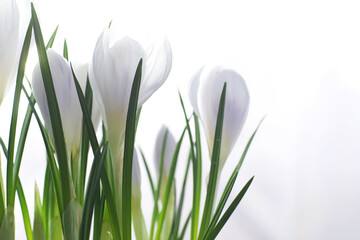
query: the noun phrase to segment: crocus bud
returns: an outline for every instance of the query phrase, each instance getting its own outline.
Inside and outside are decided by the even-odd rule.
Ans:
[[[242,77],[233,70],[217,66],[211,69],[201,69],[195,74],[190,83],[189,90],[189,98],[195,112],[201,120],[205,131],[209,148],[210,154],[212,154],[216,124],[221,93],[225,82],[227,83],[226,87],[225,110],[224,115],[220,159],[220,169],[221,169],[238,138],[247,116],[249,105],[249,95],[247,87]]]
[[[140,88],[138,106],[139,107],[162,85],[168,76],[171,68],[172,60],[172,52],[168,41],[164,40],[160,45],[150,49],[145,49],[136,41],[127,37],[112,42],[110,29],[106,29],[100,36],[98,40],[93,54],[93,58],[89,68],[90,80],[94,94],[99,103],[102,112],[102,116],[107,130],[110,147],[112,152],[117,151],[121,148],[125,126],[129,100],[132,85],[137,67],[141,58],[143,60],[141,84]]]
[[[0,0],[0,105],[7,91],[14,79],[14,73],[17,67],[17,54],[19,46],[19,12],[17,4],[14,0]]]
[[[70,157],[71,152],[78,146],[78,138],[82,120],[82,113],[75,86],[72,73],[69,62],[64,58],[53,50],[49,49],[47,53],[56,96],[59,108],[64,135],[68,156]],[[45,122],[45,126],[48,130],[51,138],[54,139],[52,130],[46,95],[40,68],[39,64],[37,64],[33,72],[32,86],[33,88],[34,96],[39,106],[42,115]]]
[[[165,178],[164,180],[166,181],[171,166],[173,155],[175,151],[176,146],[176,142],[174,137],[167,127],[163,125],[159,131],[156,139],[154,157],[156,171],[160,176],[160,169],[161,157],[163,146],[164,140],[165,142],[164,148],[164,152],[163,169],[162,174]]]

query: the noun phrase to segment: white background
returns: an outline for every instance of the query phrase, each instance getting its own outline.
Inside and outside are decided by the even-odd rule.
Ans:
[[[70,60],[84,62],[90,61],[97,37],[112,19],[122,34],[151,33],[166,35],[171,44],[173,52],[173,68],[167,81],[144,106],[137,141],[148,157],[152,159],[154,142],[158,130],[162,124],[167,124],[177,138],[185,126],[177,94],[178,88],[187,99],[186,86],[193,73],[206,63],[214,63],[232,67],[244,77],[249,88],[251,100],[249,115],[238,142],[225,167],[220,186],[224,186],[227,176],[236,163],[247,140],[263,115],[267,116],[255,139],[240,173],[240,178],[235,187],[237,193],[252,175],[256,176],[254,182],[231,219],[217,239],[360,239],[360,233],[360,128],[360,8],[357,1],[322,1],[318,0],[284,1],[193,1],[150,1],[36,0],[36,5],[46,40],[59,23],[59,33],[54,46],[60,53],[65,36],[68,43]],[[35,179],[42,190],[45,162],[45,154],[40,134],[36,125],[32,124],[20,173],[32,217]],[[0,136],[7,140],[12,98],[13,87],[0,108],[1,123]],[[143,208],[149,225],[152,204],[146,176],[143,170]],[[16,207],[16,224],[17,239],[25,239],[19,203]],[[179,162],[178,172],[180,177],[185,164],[185,160]],[[205,156],[204,178],[209,170],[208,161]],[[190,105],[186,104],[187,110],[191,111]],[[190,186],[187,197],[191,196]],[[29,77],[32,70],[27,69]],[[3,175],[5,165],[2,161]]]

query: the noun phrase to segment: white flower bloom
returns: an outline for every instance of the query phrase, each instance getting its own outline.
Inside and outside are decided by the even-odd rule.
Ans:
[[[221,93],[224,83],[227,82],[226,93],[225,106],[220,161],[220,169],[221,169],[238,138],[247,116],[249,105],[249,95],[247,87],[242,77],[233,70],[218,66],[211,69],[202,69],[194,75],[190,83],[189,90],[189,98],[195,112],[199,117],[203,125],[208,143],[210,154],[212,154],[215,130]]]
[[[161,86],[169,75],[172,63],[172,52],[168,41],[164,40],[161,45],[150,49],[145,49],[136,41],[130,38],[126,37],[111,43],[111,33],[107,28],[101,35],[98,40],[94,51],[92,63],[89,68],[90,80],[94,94],[99,103],[102,113],[102,117],[108,132],[109,143],[114,152],[121,148],[131,89],[135,74],[140,59],[143,59],[142,76],[138,106],[139,107]]]
[[[79,129],[81,129],[82,113],[75,86],[72,73],[69,62],[64,58],[53,50],[49,49],[47,53],[55,91],[59,108],[67,151],[69,157],[71,152],[77,148],[79,139]],[[49,132],[51,138],[54,138],[52,131],[50,117],[48,107],[47,100],[40,68],[39,64],[37,64],[33,73],[32,85],[35,98],[39,106],[40,110],[45,122],[45,125]]]
[[[17,57],[19,45],[19,12],[17,4],[14,0],[0,0],[0,105],[8,89],[11,85],[14,79],[14,74],[16,70],[18,57]]]
[[[156,139],[154,157],[156,171],[159,175],[160,173],[160,165],[163,142],[165,138],[165,134],[167,133],[166,138],[165,148],[164,150],[163,171],[163,176],[167,177],[168,176],[172,161],[173,155],[175,151],[176,146],[176,142],[174,137],[166,126],[163,125],[159,131]]]

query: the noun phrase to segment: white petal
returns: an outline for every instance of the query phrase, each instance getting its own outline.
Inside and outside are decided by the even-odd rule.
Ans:
[[[107,128],[111,147],[120,147],[115,145],[120,142],[119,139],[123,134],[130,95],[131,88],[137,67],[140,59],[145,59],[145,53],[142,47],[135,41],[129,38],[124,38],[114,43],[114,46],[109,46],[109,34],[108,30],[105,30],[99,39],[95,48],[93,59],[90,69],[90,80],[95,96],[103,110],[102,114]],[[146,72],[146,67],[143,67],[143,72]]]
[[[146,72],[141,85],[139,97],[139,107],[164,83],[168,76],[170,72],[172,65],[172,52],[169,41],[165,38],[160,45],[153,45],[151,48],[147,49],[146,62],[145,61],[147,71]]]
[[[201,74],[203,70],[203,66],[202,68],[197,71],[199,72],[196,72],[190,81],[188,92],[190,102],[196,115],[200,117],[198,103],[198,99],[200,80]]]
[[[0,105],[9,87],[13,82],[15,78],[14,78],[13,74],[17,68],[16,56],[19,43],[19,12],[17,4],[14,0],[0,0]]]
[[[226,91],[225,108],[222,139],[221,156],[221,167],[231,151],[239,135],[247,116],[249,104],[249,94],[245,82],[241,76],[232,70],[223,68],[218,66],[218,67],[213,68],[204,80],[201,86],[200,95],[201,100],[200,113],[202,121],[204,125],[210,150],[212,150],[218,110],[220,98],[223,86],[226,81],[227,84]]]
[[[160,165],[163,142],[165,137],[166,132],[167,132],[165,148],[164,157],[163,173],[164,173],[166,177],[168,176],[172,161],[173,156],[176,146],[176,142],[174,137],[167,127],[163,125],[159,131],[156,139],[154,157],[156,172],[159,173],[160,171]]]
[[[59,108],[63,128],[65,140],[67,147],[67,151],[71,152],[73,148],[78,145],[78,134],[81,124],[82,114],[71,70],[69,63],[60,55],[50,49],[47,53],[56,96]],[[52,137],[51,125],[45,91],[39,66],[37,65],[35,68],[33,75],[33,86],[34,96],[39,105],[40,110],[43,116],[46,125],[50,131]]]

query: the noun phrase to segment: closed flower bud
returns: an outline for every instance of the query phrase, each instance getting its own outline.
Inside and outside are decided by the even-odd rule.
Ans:
[[[72,73],[69,62],[64,58],[53,50],[48,50],[47,53],[56,96],[59,108],[64,135],[68,156],[70,157],[71,152],[78,147],[79,135],[79,129],[81,129],[82,113],[75,86]],[[39,64],[37,64],[33,72],[32,86],[33,88],[34,96],[38,104],[46,126],[53,141],[54,137],[52,131],[46,95],[40,68]]]
[[[168,76],[171,68],[172,60],[172,54],[170,46],[167,40],[163,41],[160,46],[150,49],[145,49],[136,41],[130,38],[125,37],[115,42],[111,41],[111,32],[107,28],[101,35],[98,40],[94,52],[92,62],[89,69],[90,80],[95,96],[99,103],[102,113],[102,117],[107,129],[109,142],[112,152],[117,151],[121,148],[125,125],[131,89],[135,74],[140,59],[143,59],[141,86],[140,87],[138,107],[140,107],[164,82]]]
[[[190,83],[189,90],[189,98],[195,112],[199,117],[203,125],[207,139],[210,153],[211,155],[213,146],[215,130],[217,120],[218,110],[222,89],[225,82],[227,83],[226,87],[225,110],[224,114],[220,161],[220,169],[221,169],[237,140],[247,116],[249,105],[249,95],[247,87],[244,80],[238,73],[233,70],[224,68],[219,66],[217,66],[209,70],[203,69],[196,73]]]
[[[165,178],[165,182],[167,177],[168,176],[172,161],[173,156],[176,146],[176,142],[174,137],[166,126],[163,125],[159,131],[156,139],[154,157],[156,171],[160,176],[160,168],[161,158],[163,146],[164,146],[164,152],[163,169],[162,173]],[[165,145],[163,145],[163,144],[165,140]]]
[[[14,79],[14,74],[16,70],[17,66],[19,43],[19,12],[17,4],[14,0],[0,0],[0,105],[7,91]]]

